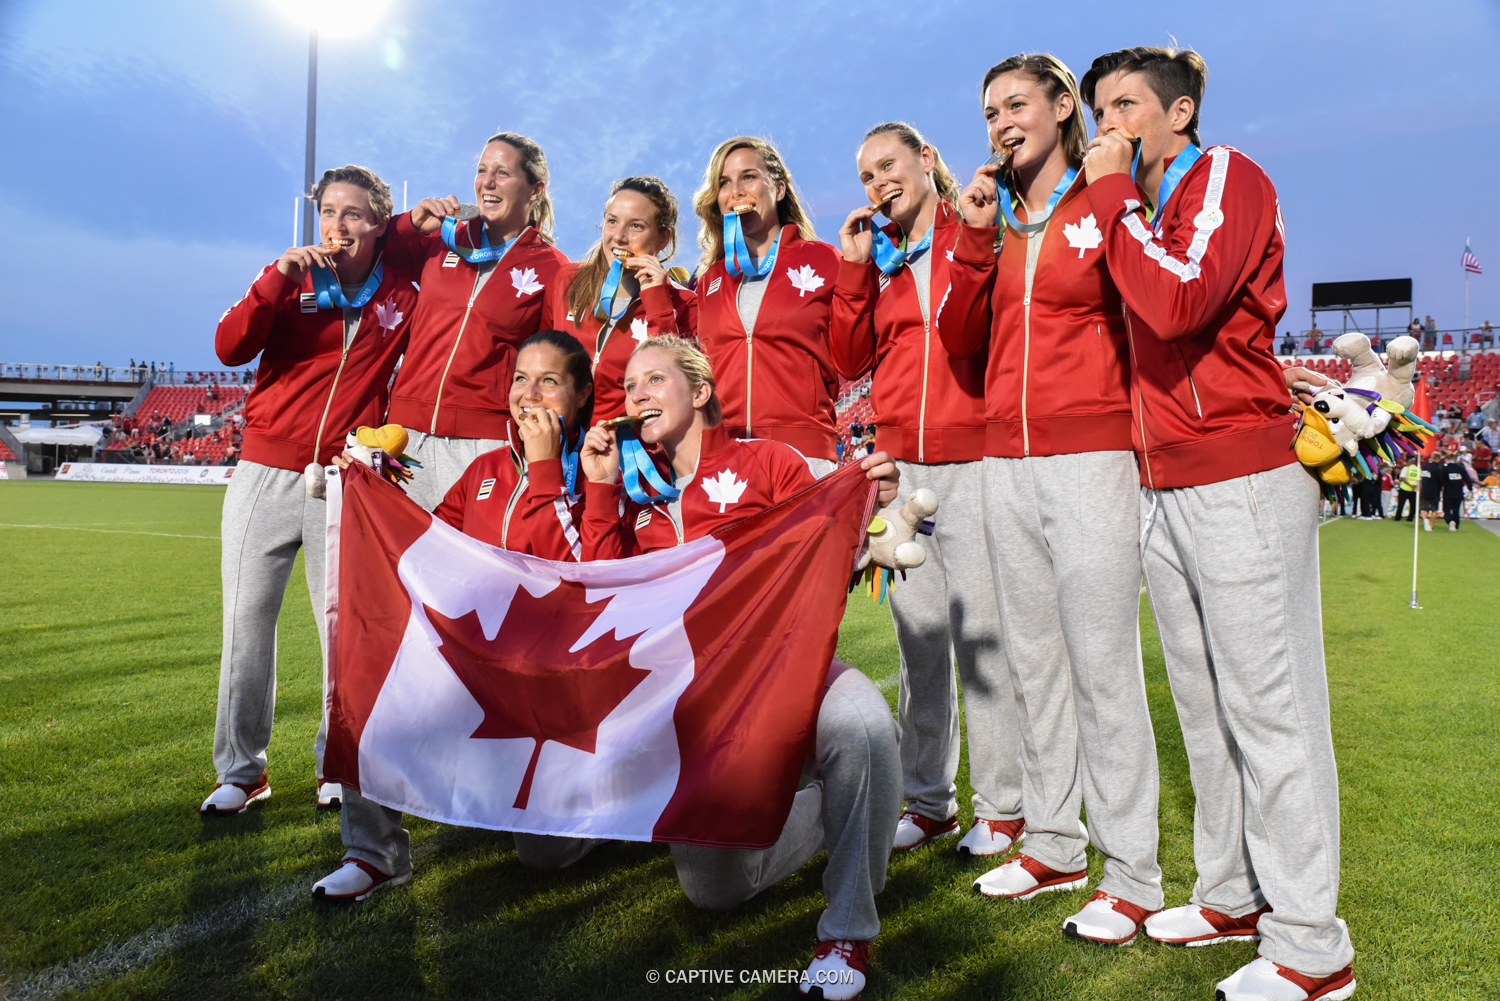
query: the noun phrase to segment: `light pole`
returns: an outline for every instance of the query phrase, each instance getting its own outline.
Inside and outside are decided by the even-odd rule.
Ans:
[[[306,201],[303,214],[302,239],[303,246],[315,244],[317,207],[312,200],[315,178],[317,83],[317,29],[314,25],[309,31],[308,91],[306,121],[306,148],[304,197]]]

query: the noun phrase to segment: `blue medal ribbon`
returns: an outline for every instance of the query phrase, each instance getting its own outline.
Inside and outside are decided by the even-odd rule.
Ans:
[[[1048,220],[1062,196],[1072,185],[1077,176],[1077,169],[1069,167],[1051,194],[1040,219],[1024,223],[1020,222],[1015,214],[1011,203],[1013,198],[1020,198],[1013,193],[1009,180],[1003,186],[998,199],[1005,224],[1022,234],[1030,234],[1041,230]]]
[[[517,237],[513,238],[497,248],[492,246],[489,240],[486,227],[481,223],[480,227],[481,237],[481,246],[477,248],[457,246],[456,233],[459,222],[455,216],[447,216],[442,220],[440,232],[443,241],[451,251],[470,263],[484,263],[500,259],[516,241]]]
[[[624,488],[632,500],[638,504],[648,506],[663,501],[670,502],[680,498],[680,489],[666,482],[630,424],[623,424],[616,427],[617,439],[620,449]],[[643,489],[640,482],[642,475],[656,496],[652,496]]]
[[[331,266],[314,266],[311,276],[316,294],[317,307],[321,310],[337,308],[350,309],[363,307],[373,296],[381,284],[383,277],[383,261],[378,261],[353,301],[347,300]]]
[[[872,255],[880,271],[889,276],[902,268],[908,260],[931,246],[934,224],[928,231],[921,242],[915,247],[908,251],[906,235],[903,231],[900,247],[896,246],[882,228],[873,227],[872,244]]]
[[[1155,230],[1159,231],[1159,221],[1163,215],[1163,209],[1171,197],[1183,177],[1203,154],[1201,149],[1195,144],[1190,143],[1173,161],[1165,172],[1161,182],[1155,206],[1147,217]],[[1139,146],[1137,146],[1131,169],[1131,178],[1137,180],[1141,156]]]
[[[571,495],[576,494],[576,486],[579,467],[579,452],[583,438],[585,434],[585,429],[580,429],[577,442],[570,449],[565,427],[562,434],[562,449],[561,460],[567,492]]]
[[[779,246],[779,232],[770,250],[757,269],[752,267],[752,259],[745,241],[739,215],[732,212],[724,216],[724,232],[725,264],[728,275],[739,276],[743,273],[759,278],[769,274],[774,266]]]
[[[630,307],[630,298],[617,314],[611,312],[611,305],[619,288],[623,272],[622,258],[615,257],[612,262],[607,276],[603,284],[595,311],[597,317],[612,322],[618,321]]]

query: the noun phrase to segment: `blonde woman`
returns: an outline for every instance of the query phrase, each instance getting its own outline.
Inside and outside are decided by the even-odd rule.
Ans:
[[[775,146],[763,139],[742,135],[722,142],[713,153],[693,206],[701,222],[699,242],[703,250],[697,286],[699,337],[718,374],[726,431],[738,438],[771,438],[795,447],[819,476],[833,469],[837,460],[833,403],[838,383],[828,344],[829,310],[839,266],[838,250],[816,240],[813,225],[802,207],[791,176]]]
[[[544,294],[568,259],[551,244],[552,206],[547,192],[549,174],[544,153],[534,141],[515,133],[501,132],[487,139],[476,165],[474,193],[478,216],[461,220],[457,197],[425,199],[394,221],[392,240],[414,258],[422,294],[410,322],[411,340],[392,391],[388,420],[405,426],[411,438],[408,453],[422,463],[421,472],[408,487],[408,495],[427,510],[434,509],[476,456],[502,445],[509,418],[507,395],[519,345],[542,326]]]
[[[696,327],[696,296],[670,278],[664,263],[675,249],[678,208],[676,197],[658,177],[634,176],[615,181],[604,210],[600,240],[581,263],[567,265],[548,289],[542,326],[570,332],[583,344],[591,357],[595,388],[595,419],[610,419],[624,414],[623,373],[633,349],[650,336],[677,334],[693,337]]]
[[[1003,649],[983,521],[981,463],[985,450],[984,389],[986,355],[948,356],[931,323],[948,293],[952,253],[959,234],[958,186],[935,148],[911,125],[892,121],[870,129],[857,149],[856,166],[868,203],[851,212],[839,233],[843,259],[835,286],[830,335],[833,357],[841,376],[855,380],[873,372],[872,399],[877,420],[876,446],[894,455],[905,493],[927,487],[939,496],[940,507],[926,563],[893,593],[892,607],[901,660],[898,702],[905,804],[893,846],[905,851],[960,833],[955,780],[959,762],[959,711],[954,661],[964,686],[974,823],[957,846],[961,854],[985,856],[1005,853],[1024,833],[1019,736],[1009,672]],[[884,228],[874,225],[878,209],[891,221]]]

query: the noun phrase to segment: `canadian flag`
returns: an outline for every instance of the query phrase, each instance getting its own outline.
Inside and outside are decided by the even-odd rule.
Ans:
[[[845,604],[847,585],[873,500],[873,487],[854,466],[714,536],[634,559],[579,564],[551,562],[490,547],[435,519],[362,465],[328,479],[329,728],[324,775],[385,806],[450,824],[536,833],[749,848],[773,845],[783,827],[814,732],[816,715]]]

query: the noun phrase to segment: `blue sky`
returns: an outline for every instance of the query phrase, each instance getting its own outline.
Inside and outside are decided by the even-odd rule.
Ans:
[[[665,177],[685,206],[679,263],[692,263],[696,230],[688,205],[714,143],[737,132],[770,135],[781,147],[825,240],[860,198],[852,151],[869,124],[901,117],[923,129],[962,178],[986,155],[976,89],[986,67],[1019,50],[1051,50],[1081,74],[1096,54],[1125,45],[1177,41],[1198,48],[1211,68],[1203,115],[1204,141],[1232,143],[1264,165],[1279,188],[1288,231],[1286,328],[1306,326],[1310,282],[1413,276],[1417,307],[1447,327],[1462,324],[1463,278],[1458,263],[1466,236],[1490,273],[1471,280],[1471,321],[1500,320],[1500,75],[1500,6],[1490,2],[1182,4],[1052,3],[1022,6],[938,2],[892,5],[809,2],[715,5],[669,2],[509,4],[393,0],[362,34],[321,40],[318,167],[361,162],[417,197],[470,191],[473,161],[485,137],[501,127],[536,137],[550,157],[560,248],[576,259],[591,244],[610,180],[636,172]],[[179,369],[213,366],[213,326],[260,269],[287,247],[303,169],[307,33],[269,0],[122,3],[2,0],[0,13],[0,270],[6,314],[0,321],[0,361],[122,363],[130,356],[174,361]]]

